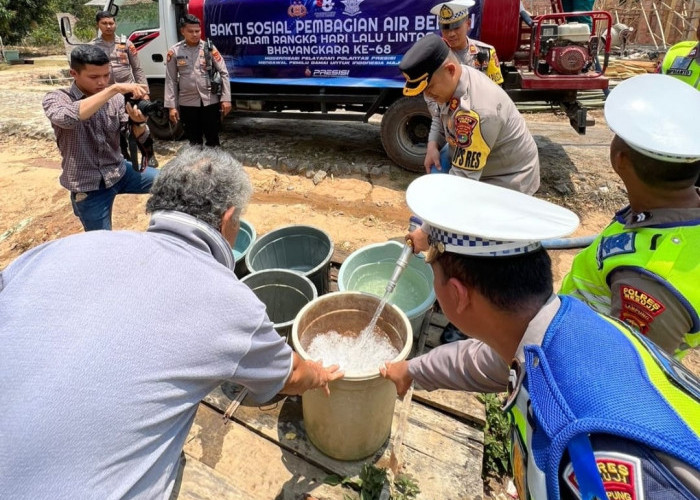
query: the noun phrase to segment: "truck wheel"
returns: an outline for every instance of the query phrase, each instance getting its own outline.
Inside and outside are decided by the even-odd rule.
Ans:
[[[160,140],[180,140],[184,135],[184,130],[180,121],[174,126],[169,120],[168,109],[161,108],[162,111],[149,116],[148,125],[150,131],[153,137]],[[164,97],[164,82],[149,82],[151,101],[160,101],[162,104]]]
[[[174,125],[169,121],[167,110],[165,113],[154,116],[150,116],[148,120],[148,127],[153,137],[160,140],[172,140],[176,141],[182,138],[184,134],[184,130],[180,121]]]
[[[382,144],[389,158],[403,168],[413,172],[424,172],[423,162],[425,157],[432,118],[423,97],[403,97],[394,102],[383,115],[381,126],[381,136]]]

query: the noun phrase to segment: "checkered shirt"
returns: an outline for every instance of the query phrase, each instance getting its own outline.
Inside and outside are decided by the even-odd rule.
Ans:
[[[62,156],[62,172],[59,179],[62,186],[72,192],[85,192],[97,190],[103,179],[105,187],[111,187],[124,175],[126,166],[120,148],[120,131],[128,125],[128,116],[124,110],[124,97],[119,93],[113,97],[88,119],[81,122],[79,115],[80,100],[86,97],[74,83],[69,89],[61,89],[50,92],[44,97],[43,106],[46,115],[52,123],[58,146]]]

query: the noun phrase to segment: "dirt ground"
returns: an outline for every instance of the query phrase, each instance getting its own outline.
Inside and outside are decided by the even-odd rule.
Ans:
[[[402,237],[410,214],[405,202],[405,188],[416,176],[397,167],[384,155],[379,138],[378,118],[367,124],[311,121],[235,118],[227,120],[222,134],[223,146],[242,161],[254,185],[255,194],[244,218],[251,222],[259,235],[288,224],[314,225],[328,232],[337,248],[350,252],[368,244]],[[43,113],[40,102],[45,93],[59,86],[67,86],[65,58],[59,57],[36,58],[35,65],[0,66],[0,270],[29,248],[82,230],[78,219],[73,215],[67,191],[59,185],[60,159],[51,128]],[[625,188],[609,166],[608,147],[613,134],[606,127],[600,109],[588,113],[597,123],[583,136],[578,136],[569,126],[566,117],[549,113],[526,115],[527,123],[538,145],[542,169],[542,186],[536,195],[567,207],[579,214],[582,223],[575,235],[580,236],[597,233],[606,225],[614,211],[626,204]],[[147,227],[148,218],[144,210],[146,196],[126,195],[117,197],[113,213],[114,228],[142,231]],[[557,285],[569,268],[576,251],[551,251]],[[184,143],[158,142],[155,149],[162,166],[173,157]],[[700,372],[700,356],[696,351],[685,359],[694,372]]]
[[[416,175],[398,168],[383,153],[379,136],[378,120],[368,124],[313,121],[235,118],[226,122],[222,136],[223,146],[243,162],[255,188],[253,200],[244,217],[252,223],[259,235],[281,226],[300,223],[318,226],[330,233],[336,247],[348,252],[368,244],[402,236],[409,216],[404,197],[405,188]],[[60,159],[51,128],[42,111],[41,100],[47,91],[70,83],[64,78],[66,65],[62,57],[38,58],[34,64],[5,67],[0,73],[0,187],[3,193],[0,211],[0,269],[27,249],[44,242],[80,231],[81,227],[71,208],[67,192],[59,185]],[[577,235],[591,234],[603,227],[613,210],[624,202],[623,186],[610,171],[607,161],[607,146],[611,136],[601,121],[600,112],[592,112],[600,123],[581,138],[569,128],[566,118],[552,114],[528,115],[528,121],[538,143],[542,164],[542,187],[537,195],[571,208],[581,216],[582,223]],[[144,230],[149,220],[144,210],[146,196],[127,195],[116,198],[113,219],[115,229]],[[157,142],[156,149],[161,166],[173,157],[185,142]],[[558,279],[567,270],[572,252],[561,252],[556,257]]]

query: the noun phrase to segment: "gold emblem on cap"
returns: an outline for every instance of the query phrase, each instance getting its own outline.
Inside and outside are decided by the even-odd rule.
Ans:
[[[440,10],[440,16],[442,20],[449,20],[454,16],[454,12],[453,11],[447,4],[443,4]]]
[[[445,249],[444,243],[440,241],[432,242],[426,254],[424,259],[425,263],[429,264],[435,261],[438,257],[444,253]]]

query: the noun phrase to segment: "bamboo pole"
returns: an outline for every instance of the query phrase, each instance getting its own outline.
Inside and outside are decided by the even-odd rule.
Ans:
[[[656,41],[656,37],[653,32],[650,24],[645,10],[642,4],[641,3],[639,7],[641,11],[647,27],[652,41],[654,44],[656,49],[660,48],[659,47]]]
[[[655,0],[652,0],[651,5],[652,3],[652,8],[658,23],[659,30],[661,34],[661,39],[663,44],[663,48],[667,50],[667,44],[662,22],[657,8]]]
[[[673,18],[672,14],[675,10],[678,0],[671,0],[671,4],[667,5],[662,2],[662,6],[663,5],[670,10],[667,17],[665,29],[664,31],[668,34],[671,30],[671,28],[677,28],[673,22]],[[682,37],[682,31],[681,34]]]
[[[693,1],[690,4],[690,11],[687,16],[688,23],[685,28],[686,30],[685,34],[684,39],[690,39],[690,33],[692,29],[691,23],[695,18],[695,9],[699,2]]]

